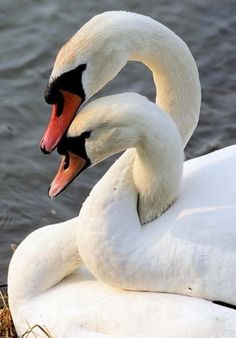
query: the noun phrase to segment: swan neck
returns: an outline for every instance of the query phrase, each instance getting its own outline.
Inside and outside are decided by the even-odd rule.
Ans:
[[[174,121],[181,135],[183,145],[185,147],[195,128],[199,118],[201,98],[201,93],[199,77],[197,67],[193,57],[187,45],[172,31],[163,25],[151,19],[148,25],[140,25],[139,31],[135,33],[138,38],[131,36],[128,47],[129,51],[129,60],[138,61],[144,63],[152,72],[156,90],[156,103],[166,112],[168,112]]]
[[[81,263],[77,248],[75,241],[75,219],[66,222],[43,227],[33,232],[19,245],[14,254],[10,263],[8,277],[8,282],[9,302],[12,312],[20,304],[28,299],[39,295],[55,285],[68,275]]]
[[[151,125],[147,134],[146,132],[146,137],[141,139],[141,141],[136,148],[136,154],[132,168],[132,172],[134,183],[138,193],[138,201],[137,206],[139,217],[141,224],[147,223],[159,217],[171,206],[178,196],[181,182],[183,165],[183,153],[181,139],[176,127],[170,119],[170,126],[159,119],[158,128],[151,133]]]

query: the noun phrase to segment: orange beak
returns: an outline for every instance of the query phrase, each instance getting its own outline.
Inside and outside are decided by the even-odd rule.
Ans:
[[[84,159],[78,155],[75,154],[69,151],[63,157],[57,173],[50,186],[49,189],[48,193],[50,198],[54,198],[58,196],[80,173],[88,167],[89,163]]]
[[[51,117],[47,128],[42,138],[40,143],[40,147],[43,152],[47,154],[53,151],[56,147],[64,134],[70,125],[78,109],[82,102],[82,98],[75,94],[72,94],[66,91],[61,90],[61,94],[63,95],[63,111],[59,116],[58,111],[58,105],[53,103],[52,108]]]

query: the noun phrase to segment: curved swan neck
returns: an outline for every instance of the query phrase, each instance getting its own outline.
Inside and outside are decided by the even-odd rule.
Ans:
[[[80,140],[78,143],[78,136],[83,134],[87,130],[93,130],[90,136],[85,143],[85,150],[90,160],[94,165],[114,154],[127,149],[134,148],[135,157],[129,169],[137,191],[139,195],[138,208],[141,223],[146,223],[160,216],[174,201],[177,198],[181,181],[183,161],[183,148],[180,134],[175,124],[169,115],[162,111],[159,107],[142,96],[135,93],[124,93],[101,98],[86,105],[75,118],[70,127],[67,136],[75,140],[75,144],[80,150],[81,144]],[[124,190],[126,184],[124,181]]]
[[[178,195],[182,176],[183,158],[183,151],[180,136],[173,122],[167,117],[165,113],[153,111],[155,118],[151,118],[148,111],[145,115],[145,121],[143,121],[143,135],[138,143],[136,147],[136,152],[132,168],[132,174],[135,186],[138,193],[138,212],[141,224],[147,223],[159,217],[174,202]],[[139,118],[142,122],[142,117]]]
[[[19,246],[15,252],[10,263],[8,277],[9,302],[12,311],[23,301],[27,301],[28,298],[36,296],[55,285],[69,274],[81,263],[77,247],[75,241],[75,218],[63,223],[47,226],[39,229],[30,234]]]
[[[123,42],[127,47],[128,55],[128,60],[138,61],[143,63],[152,71],[156,90],[156,102],[162,109],[170,114],[180,132],[184,148],[193,132],[196,127],[199,118],[201,98],[201,91],[197,67],[193,57],[189,49],[182,39],[169,29],[160,23],[150,18],[140,15],[134,14],[131,20],[126,24],[125,29],[129,32],[125,36]]]
[[[187,45],[172,31],[160,23],[146,16],[131,12],[117,11],[113,11],[100,14],[94,17],[83,26],[62,48],[57,56],[50,79],[51,82],[65,72],[72,70],[82,64],[88,64],[82,75],[82,85],[87,99],[92,96],[116,76],[129,60],[142,62],[152,71],[156,89],[156,102],[162,109],[170,114],[176,125],[181,135],[183,145],[186,145],[198,122],[201,98],[201,92],[198,72],[196,64]]]
[[[86,130],[93,130],[90,136],[85,143],[86,152],[91,162],[95,164],[112,155],[126,149],[135,148],[134,152],[135,156],[131,166],[127,164],[131,174],[131,180],[133,180],[139,196],[138,209],[141,223],[146,223],[160,216],[174,201],[177,198],[182,175],[183,157],[183,148],[180,134],[175,124],[169,115],[162,111],[159,107],[142,96],[134,93],[124,93],[101,98],[92,102],[84,107],[76,117],[72,123],[68,131],[68,136],[75,139]],[[78,149],[82,146],[78,141]],[[127,182],[123,182],[124,190]]]

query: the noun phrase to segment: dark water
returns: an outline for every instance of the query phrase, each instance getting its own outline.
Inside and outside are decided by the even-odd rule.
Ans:
[[[108,10],[129,10],[152,16],[168,26],[181,36],[188,44],[196,60],[199,67],[203,93],[203,99],[200,123],[186,150],[187,157],[194,157],[225,146],[236,143],[236,61],[235,57],[236,35],[236,1],[204,0],[128,0],[117,1],[113,0],[87,1],[66,0],[36,1],[24,0],[18,1],[0,0],[0,77],[1,81],[0,92],[1,113],[0,126],[0,180],[1,184],[0,197],[0,283],[5,282],[8,262],[11,256],[10,243],[18,244],[28,233],[40,226],[65,220],[77,215],[83,201],[91,188],[108,167],[109,162],[87,171],[81,178],[74,182],[60,198],[52,201],[47,196],[47,189],[58,165],[58,158],[55,153],[48,157],[40,153],[38,145],[39,141],[48,121],[50,108],[44,103],[43,94],[53,61],[59,47],[82,25],[95,14]],[[130,91],[137,91],[154,100],[154,88],[151,75],[142,64],[130,63],[99,95]]]

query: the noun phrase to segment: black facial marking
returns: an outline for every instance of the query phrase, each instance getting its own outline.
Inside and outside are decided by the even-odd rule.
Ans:
[[[226,307],[232,309],[236,310],[236,306],[232,304],[227,303],[220,301],[213,301],[213,303],[218,305]]]
[[[56,103],[57,101],[57,108],[56,112],[57,116],[60,116],[62,114],[64,105],[64,100],[63,96],[59,91],[58,95]]]
[[[86,68],[86,64],[81,64],[76,68],[63,74],[48,84],[44,94],[45,100],[48,104],[53,104],[57,103],[58,105],[62,104],[62,108],[60,109],[60,113],[62,112],[63,106],[63,98],[61,92],[60,94],[60,90],[64,90],[77,95],[81,97],[82,99],[82,103],[85,99],[85,95],[84,90],[82,84],[82,74],[83,72]]]
[[[68,151],[80,156],[81,157],[87,161],[85,162],[89,162],[89,166],[91,164],[90,160],[87,155],[85,148],[85,142],[86,138],[89,138],[91,134],[91,131],[88,131],[84,132],[80,135],[76,137],[63,137],[59,143],[57,149],[58,153],[62,155],[66,155]]]

